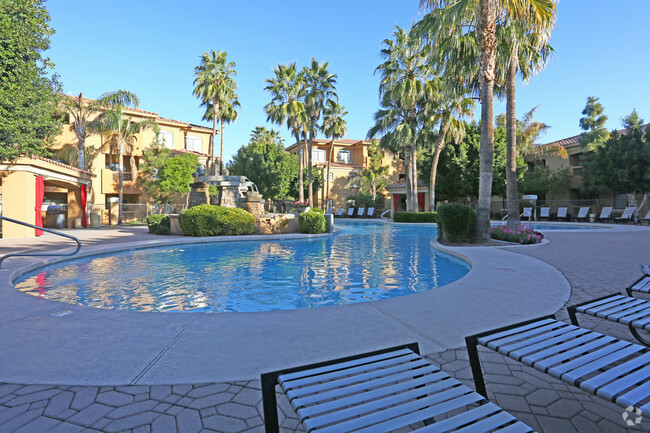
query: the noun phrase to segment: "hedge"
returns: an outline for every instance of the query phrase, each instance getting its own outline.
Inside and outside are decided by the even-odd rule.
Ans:
[[[149,229],[149,233],[164,235],[170,235],[170,220],[169,215],[161,215],[155,214],[147,216],[146,222]]]
[[[300,214],[299,219],[299,225],[301,233],[312,233],[310,234],[325,233],[326,231],[326,221],[324,215],[316,210],[310,208],[310,211]]]
[[[473,232],[476,213],[471,207],[458,203],[446,203],[437,207],[438,231],[438,237],[440,241],[444,243],[453,242],[468,242]]]
[[[184,235],[191,236],[209,236],[232,235],[241,235],[254,234],[255,230],[255,217],[250,213],[242,209],[203,204],[184,210],[179,217],[179,224]]]
[[[396,222],[419,223],[437,223],[437,216],[436,212],[407,212],[401,211],[399,212],[395,212],[393,216],[393,221]]]

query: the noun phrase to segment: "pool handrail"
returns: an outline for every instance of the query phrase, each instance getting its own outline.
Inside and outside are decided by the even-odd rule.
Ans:
[[[54,230],[34,225],[21,221],[13,219],[8,217],[0,216],[0,221],[5,220],[17,224],[48,232],[56,235],[68,238],[74,240],[77,244],[75,251],[68,253],[11,253],[0,257],[0,268],[2,268],[2,264],[4,260],[10,257],[21,256],[71,256],[76,254],[81,248],[81,243],[79,239],[73,236]]]

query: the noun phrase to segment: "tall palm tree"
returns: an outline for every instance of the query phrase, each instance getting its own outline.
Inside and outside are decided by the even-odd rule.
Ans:
[[[433,153],[431,170],[430,175],[429,196],[431,209],[435,210],[435,191],[437,168],[440,155],[445,143],[448,133],[452,137],[455,142],[461,142],[465,134],[465,122],[461,119],[472,116],[475,104],[473,99],[460,93],[452,86],[447,86],[441,89],[438,101],[434,101],[430,118],[430,122],[439,126],[436,140],[432,148]]]
[[[237,94],[232,94],[232,97],[227,101],[223,102],[220,111],[221,116],[220,121],[221,151],[222,153],[220,159],[222,162],[223,158],[224,136],[224,124],[229,124],[237,120],[238,116],[237,108],[241,107]],[[201,120],[206,120],[210,121],[213,120],[214,111],[212,102],[205,103],[206,110]]]
[[[297,149],[299,160],[299,201],[304,201],[303,166],[303,158],[301,144],[301,133],[304,126],[308,121],[305,108],[304,99],[306,91],[303,77],[296,71],[296,62],[288,65],[279,65],[273,69],[275,77],[270,79],[266,79],[267,86],[265,88],[271,95],[271,101],[264,108],[267,115],[267,120],[279,125],[284,124],[290,129],[296,140]]]
[[[204,52],[201,57],[201,64],[194,69],[195,78],[194,83],[195,87],[194,91],[194,95],[202,100],[202,105],[211,103],[213,111],[212,117],[213,123],[213,129],[212,140],[210,148],[211,173],[215,174],[215,149],[216,140],[217,122],[221,117],[220,113],[221,105],[232,99],[237,86],[234,76],[236,76],[235,63],[227,61],[227,53],[223,51],[216,52],[212,50],[209,52]],[[219,170],[219,174],[223,174],[223,141],[222,139],[221,148]]]
[[[93,101],[88,102],[84,102],[83,92],[77,97],[69,97],[63,98],[62,103],[65,110],[70,114],[72,121],[70,128],[75,134],[77,138],[77,164],[79,169],[87,169],[88,165],[86,159],[86,149],[85,142],[88,137],[93,134],[92,128],[88,127],[91,121],[90,118],[99,108],[97,103]]]
[[[523,23],[536,31],[550,27],[555,18],[556,8],[553,0],[419,0],[422,7],[444,10],[450,22],[475,28],[478,35],[478,56],[481,109],[481,134],[479,158],[480,173],[478,210],[475,226],[475,242],[484,243],[489,240],[490,223],[489,218],[494,150],[494,117],[493,109],[496,51],[497,47],[496,30],[498,20],[513,19]]]
[[[310,67],[304,67],[302,73],[304,77],[306,91],[305,98],[305,108],[308,119],[307,126],[309,140],[307,149],[308,185],[308,200],[311,206],[313,206],[313,187],[312,164],[312,154],[313,140],[318,128],[318,123],[325,105],[325,101],[337,96],[334,90],[337,76],[336,74],[332,74],[327,70],[329,63],[327,62],[320,64],[312,57]]]
[[[417,193],[417,146],[421,139],[422,113],[428,95],[433,94],[433,75],[428,56],[430,51],[420,36],[412,29],[407,31],[397,26],[393,34],[394,40],[386,39],[381,54],[385,61],[375,70],[382,75],[379,89],[382,108],[375,115],[375,126],[367,133],[370,139],[380,132],[385,134],[380,141],[380,147],[391,149],[394,153],[403,152],[406,160],[407,198],[407,212],[418,212]]]
[[[136,135],[145,128],[151,126],[152,122],[148,121],[140,122],[134,122],[131,117],[125,115],[125,110],[129,107],[137,108],[140,102],[139,98],[134,93],[123,90],[114,91],[106,93],[99,97],[97,101],[106,110],[98,117],[95,129],[98,130],[109,131],[109,135],[114,143],[118,153],[119,195],[118,225],[122,225],[122,216],[124,172],[123,171],[124,155],[126,151],[126,147],[133,144],[136,139]],[[134,174],[132,181],[136,181],[137,169],[135,165],[135,159],[131,150],[131,169]]]
[[[323,123],[321,128],[326,137],[331,137],[331,142],[329,156],[327,161],[326,178],[326,196],[324,206],[328,206],[329,200],[330,186],[329,182],[330,176],[330,164],[333,158],[334,142],[336,139],[341,138],[347,133],[347,122],[344,118],[348,113],[343,106],[338,104],[338,102],[330,99],[327,99],[324,111]]]

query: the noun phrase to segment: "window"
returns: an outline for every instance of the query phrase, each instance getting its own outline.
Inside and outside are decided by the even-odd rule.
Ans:
[[[168,148],[173,148],[173,135],[171,132],[162,130],[159,133],[159,137],[164,146]]]
[[[202,145],[201,138],[193,136],[186,136],[185,139],[185,149],[198,152],[202,152]]]
[[[351,159],[351,154],[349,150],[340,150],[338,153],[338,162],[345,163],[350,163]]]
[[[329,180],[330,182],[334,180],[334,176],[333,172],[330,172],[329,175]]]
[[[313,149],[312,152],[312,161],[315,162],[325,162],[325,151],[321,149]]]
[[[582,153],[576,153],[578,154],[570,155],[569,156],[569,165],[572,166],[581,166],[581,162],[580,161]]]

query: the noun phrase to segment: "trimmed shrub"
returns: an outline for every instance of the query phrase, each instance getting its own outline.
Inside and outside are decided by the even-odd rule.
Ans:
[[[401,211],[394,213],[393,220],[395,222],[420,223],[437,223],[437,216],[436,212],[407,212]]]
[[[312,208],[309,210],[314,211],[320,213],[324,215],[325,211],[323,209],[317,208]]]
[[[326,231],[326,221],[323,213],[318,212],[314,209],[310,209],[310,211],[300,214],[299,219],[299,225],[301,233],[312,233],[310,234],[325,233]]]
[[[473,232],[476,213],[471,207],[458,203],[448,203],[438,206],[437,210],[438,228],[438,237],[440,241],[444,243],[455,242],[468,242]]]
[[[255,217],[250,213],[242,209],[203,204],[184,210],[179,217],[179,224],[184,235],[191,236],[202,236],[241,235],[254,234],[255,230]]]
[[[149,215],[146,220],[147,225],[149,229],[149,233],[163,235],[170,235],[170,220],[169,215],[160,215],[156,214],[154,215]]]

